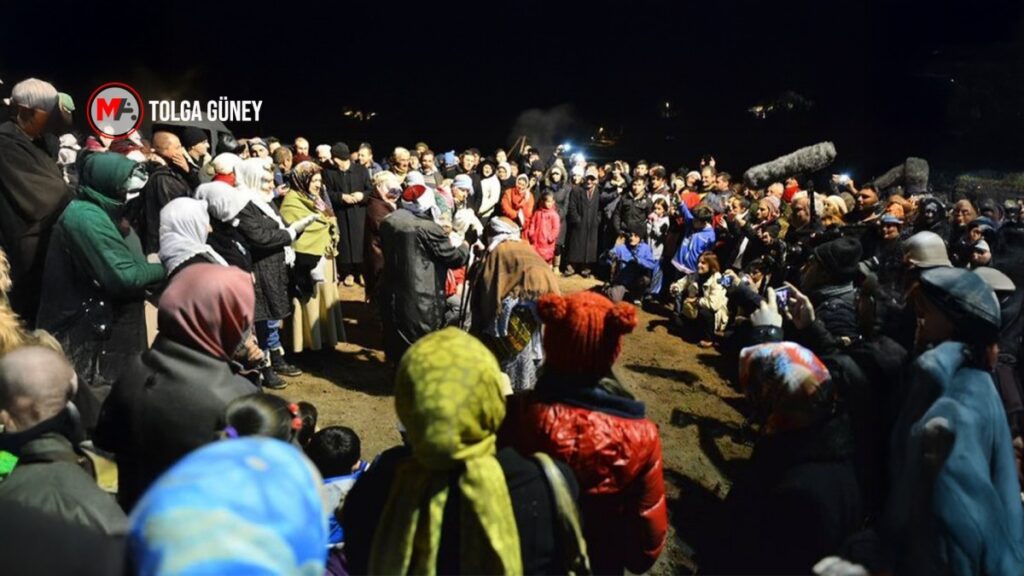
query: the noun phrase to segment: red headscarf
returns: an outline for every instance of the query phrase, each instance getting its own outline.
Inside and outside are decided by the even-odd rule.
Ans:
[[[246,330],[252,327],[254,320],[255,295],[251,276],[237,268],[201,263],[191,265],[180,271],[172,280],[160,298],[158,314],[158,327],[160,334],[178,343],[222,359],[228,360],[239,345]]]

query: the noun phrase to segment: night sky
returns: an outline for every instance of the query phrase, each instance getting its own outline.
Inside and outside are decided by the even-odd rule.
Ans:
[[[82,109],[92,89],[106,81],[121,80],[137,87],[144,98],[214,99],[220,96],[264,100],[262,125],[229,125],[238,136],[273,135],[289,140],[301,132],[314,143],[369,140],[379,151],[424,140],[437,151],[476,146],[488,154],[516,137],[516,119],[527,109],[542,109],[543,126],[525,126],[540,144],[583,143],[599,125],[621,136],[615,148],[589,150],[591,156],[656,159],[674,168],[710,153],[734,173],[803,145],[831,138],[839,151],[837,166],[865,175],[878,173],[912,155],[928,158],[935,169],[1024,168],[1019,156],[1024,142],[1024,16],[1018,2],[851,2],[847,1],[767,2],[562,3],[552,2],[386,4],[279,2],[271,9],[252,9],[255,4],[199,9],[165,3],[61,3],[15,2],[0,17],[0,93],[28,75],[46,79],[73,95]],[[813,105],[759,119],[746,110],[789,93]],[[342,115],[345,107],[378,113],[371,122],[356,122]],[[85,131],[84,116],[75,121]]]

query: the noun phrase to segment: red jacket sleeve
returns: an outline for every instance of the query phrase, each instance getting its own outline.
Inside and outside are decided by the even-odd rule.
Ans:
[[[623,548],[627,551],[624,564],[631,573],[642,574],[649,570],[661,554],[667,541],[668,518],[663,473],[663,464],[660,437],[655,429],[653,441],[653,446],[648,465],[642,475],[636,479],[640,484],[635,492],[637,500],[628,513],[631,525],[626,532],[634,541]]]

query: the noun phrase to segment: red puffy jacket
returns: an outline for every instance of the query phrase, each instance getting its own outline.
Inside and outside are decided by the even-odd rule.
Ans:
[[[567,463],[575,472],[581,491],[580,506],[588,552],[594,574],[622,573],[624,568],[637,575],[649,570],[663,550],[667,537],[667,510],[664,486],[661,442],[656,425],[640,415],[629,416],[613,408],[610,413],[597,406],[586,408],[557,402],[547,403],[528,395],[511,397],[501,437],[523,454],[544,452]],[[634,405],[642,407],[639,402],[625,401]]]

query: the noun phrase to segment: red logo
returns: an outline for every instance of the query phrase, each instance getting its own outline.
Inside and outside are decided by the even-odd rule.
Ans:
[[[87,116],[91,129],[99,136],[116,140],[126,138],[136,131],[141,127],[144,116],[143,100],[137,91],[129,85],[121,82],[109,82],[96,89],[89,98]]]

